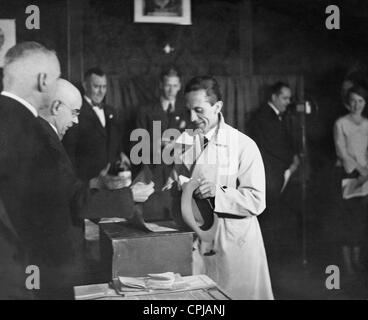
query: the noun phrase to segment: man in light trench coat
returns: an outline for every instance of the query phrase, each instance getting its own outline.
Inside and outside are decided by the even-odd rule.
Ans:
[[[193,193],[193,199],[206,201],[211,207],[214,214],[214,222],[208,231],[214,233],[210,239],[201,228],[197,233],[198,236],[194,243],[193,258],[193,274],[206,274],[211,278],[234,299],[273,299],[273,295],[263,240],[257,217],[265,208],[265,176],[263,162],[258,147],[253,140],[225,123],[221,111],[223,104],[218,84],[213,77],[195,77],[186,85],[185,92],[186,101],[191,117],[191,121],[196,129],[192,134],[185,132],[176,140],[177,144],[175,163],[172,182],[167,188],[176,189],[175,184],[180,190],[182,219],[195,231],[199,229],[188,216],[193,214],[184,200],[185,193]]]

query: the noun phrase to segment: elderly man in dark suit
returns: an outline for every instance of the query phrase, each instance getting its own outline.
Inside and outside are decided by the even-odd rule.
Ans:
[[[0,266],[0,300],[19,299],[21,298],[26,299],[32,299],[32,292],[23,290],[25,282],[25,266],[29,265],[27,254],[22,245],[20,238],[13,225],[10,219],[2,201],[0,197],[0,253],[1,257]]]
[[[285,193],[289,192],[287,185],[291,176],[295,173],[299,165],[299,159],[294,149],[292,142],[291,135],[287,130],[285,118],[285,113],[290,102],[291,98],[291,90],[288,84],[281,82],[276,82],[270,89],[269,99],[267,104],[260,107],[249,121],[249,129],[247,133],[255,140],[261,152],[265,167],[266,179],[266,211],[260,218],[260,223],[265,237],[266,248],[270,249],[271,245],[276,250],[276,246],[275,235],[280,231],[279,227],[283,228],[291,222],[284,220],[289,218],[286,213],[286,207],[283,205]]]
[[[87,187],[83,188],[80,181],[74,177],[55,132],[37,117],[52,105],[65,115],[69,114],[72,119],[75,112],[59,102],[57,106],[52,102],[59,85],[60,65],[55,53],[34,42],[19,43],[9,50],[5,56],[4,79],[4,90],[0,96],[0,194],[10,221],[19,239],[15,236],[9,236],[9,227],[0,229],[2,238],[7,238],[9,245],[4,251],[9,252],[15,249],[16,256],[20,257],[24,254],[29,258],[25,261],[17,260],[18,264],[14,264],[21,272],[8,274],[8,281],[16,285],[14,298],[27,298],[30,292],[24,285],[28,276],[25,272],[28,263],[37,266],[40,272],[40,288],[31,292],[37,298],[45,299],[64,298],[72,298],[72,286],[77,283],[83,264],[80,254],[83,241],[78,223],[85,210],[93,213],[85,205],[91,195]],[[0,259],[0,269],[7,270],[13,266],[10,259]],[[6,295],[6,286],[0,286],[0,296]],[[69,120],[65,122],[65,128],[70,125]],[[124,202],[123,206],[128,207],[130,202]],[[130,201],[132,208],[134,203]]]
[[[56,91],[49,108],[40,110],[40,124],[44,130],[45,138],[48,142],[49,147],[52,151],[55,158],[55,163],[58,167],[62,178],[60,182],[66,186],[67,194],[67,200],[70,204],[71,212],[73,219],[73,223],[70,227],[75,229],[77,236],[74,241],[78,246],[79,254],[79,258],[83,257],[82,247],[83,239],[82,218],[99,218],[122,217],[127,218],[133,215],[135,208],[135,202],[145,202],[153,191],[153,185],[147,185],[141,184],[138,186],[135,184],[129,188],[121,177],[108,175],[108,167],[102,170],[97,177],[92,178],[87,183],[76,177],[75,171],[69,158],[60,140],[67,131],[73,124],[78,123],[78,116],[80,108],[82,104],[82,98],[77,88],[67,81],[63,79],[59,79],[57,83]],[[87,275],[84,271],[89,270],[89,266],[83,265],[83,259],[79,259],[84,270],[80,270],[81,275],[74,281],[83,281]],[[76,273],[76,265],[74,265],[74,273]]]
[[[53,160],[42,137],[42,131],[37,119],[39,110],[48,106],[50,102],[50,98],[54,93],[60,72],[59,62],[55,53],[34,42],[25,42],[12,47],[5,56],[4,75],[3,83],[4,89],[0,96],[0,193],[11,222],[19,237],[18,244],[14,238],[13,247],[24,250],[29,256],[29,263],[41,266],[42,257],[49,256],[50,259],[58,254],[54,244],[54,233],[60,221],[66,218],[65,214],[60,215],[58,196],[58,188],[55,182],[56,177]],[[20,298],[27,296],[28,292],[25,287],[26,276],[25,271],[27,266],[23,265],[22,287],[18,288]],[[71,248],[63,241],[68,237],[64,229],[57,235],[66,247]],[[42,268],[42,280],[47,272]],[[0,258],[0,265],[6,262]],[[0,285],[0,291],[4,288]]]

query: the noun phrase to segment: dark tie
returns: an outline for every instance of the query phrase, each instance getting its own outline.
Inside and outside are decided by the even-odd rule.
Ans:
[[[174,108],[172,104],[170,103],[168,106],[167,111],[168,125],[167,127],[168,129],[172,127],[173,123],[173,110]]]
[[[205,150],[206,146],[207,147],[209,140],[205,137],[207,136],[201,136],[200,139],[201,137],[200,141],[201,139],[201,151]]]
[[[207,147],[209,141],[206,137],[205,135],[204,137],[203,150]]]
[[[173,107],[172,103],[169,103],[167,110],[167,114],[170,115],[173,111]]]

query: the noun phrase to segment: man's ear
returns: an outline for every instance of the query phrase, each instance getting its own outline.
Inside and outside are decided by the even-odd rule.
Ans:
[[[271,102],[275,101],[277,96],[275,95],[277,94],[272,94],[271,97]]]
[[[87,85],[85,80],[84,82],[83,80],[82,85],[84,91],[84,95],[86,93],[86,89]]]
[[[223,105],[223,101],[217,101],[215,105],[216,109],[216,113],[220,113],[222,109]]]
[[[47,74],[45,73],[39,73],[37,79],[37,85],[38,91],[43,92],[47,91]]]
[[[50,112],[52,116],[54,116],[58,115],[60,107],[60,105],[59,101],[55,100],[54,100],[51,105]]]

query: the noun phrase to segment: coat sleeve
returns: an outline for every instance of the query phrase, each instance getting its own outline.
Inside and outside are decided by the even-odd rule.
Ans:
[[[115,217],[122,218],[127,218],[131,216],[133,212],[135,204],[133,198],[130,188],[125,188],[118,190],[104,190],[90,189],[88,183],[85,183],[76,178],[74,183],[71,204],[72,210],[74,217],[81,219],[111,218]]]
[[[261,155],[257,146],[254,141],[249,140],[239,153],[239,169],[237,175],[237,188],[217,185],[215,200],[215,211],[218,212],[248,217],[261,214],[265,208],[265,176],[264,167]]]
[[[63,145],[75,169],[77,166],[77,158],[79,135],[79,125],[74,125],[73,127],[68,130],[62,140]]]

